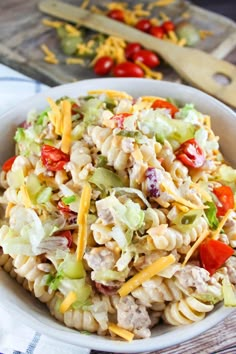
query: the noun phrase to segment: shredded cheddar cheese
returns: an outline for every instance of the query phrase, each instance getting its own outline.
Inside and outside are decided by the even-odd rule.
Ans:
[[[81,58],[67,58],[66,60],[66,64],[69,65],[73,65],[75,64],[83,66],[85,65],[85,61]]]
[[[204,116],[204,124],[206,124],[206,125],[210,130],[211,128],[211,120],[209,116]]]
[[[163,21],[169,21],[170,19],[164,12],[160,12],[159,15]]]
[[[96,95],[105,94],[111,98],[126,98],[132,100],[132,97],[126,93],[122,91],[112,90],[108,90],[102,89],[100,90],[92,90],[88,91],[88,94],[91,95]]]
[[[90,0],[84,0],[80,7],[83,9],[86,9],[88,7]]]
[[[12,208],[13,208],[15,204],[14,204],[10,202],[7,204],[7,206],[5,212],[5,218],[9,218],[10,216],[10,212]]]
[[[109,323],[108,328],[111,332],[128,341],[132,341],[134,336],[135,335],[131,332],[125,329],[120,327],[117,325],[113,323]]]
[[[229,217],[229,216],[233,210],[234,209],[229,209],[224,216],[220,222],[217,228],[213,233],[212,231],[212,239],[217,240],[222,229]]]
[[[44,58],[45,62],[52,64],[58,64],[59,62],[57,58],[53,57],[45,56]]]
[[[52,110],[52,114],[50,115],[52,124],[56,127],[55,128],[56,134],[61,135],[61,129],[62,131],[61,122],[61,113],[59,108],[55,101],[48,97],[47,100]]]
[[[178,44],[178,46],[182,47],[186,45],[187,44],[187,40],[184,38],[183,38],[179,40],[177,44]]]
[[[169,31],[168,34],[169,37],[174,44],[177,44],[178,43],[178,39],[174,31]]]
[[[69,154],[70,150],[71,142],[71,133],[72,127],[71,108],[71,102],[67,100],[63,100],[62,103],[62,109],[63,125],[62,138],[61,149],[64,153]]]
[[[79,230],[77,246],[77,258],[78,260],[82,260],[84,252],[87,242],[87,217],[89,210],[92,189],[89,183],[85,183],[82,192],[80,202],[77,219],[77,223],[79,226]]]
[[[73,303],[77,300],[77,296],[75,292],[74,291],[70,291],[63,301],[62,302],[60,306],[59,311],[63,314],[68,310]]]
[[[158,0],[154,2],[152,2],[148,5],[148,9],[151,10],[155,7],[164,7],[172,4],[176,1],[174,0]]]
[[[161,185],[168,194],[172,195],[175,200],[175,201],[188,207],[192,209],[203,209],[207,208],[206,206],[202,205],[198,205],[194,204],[191,202],[185,199],[178,195],[168,187],[165,183],[161,183]]]
[[[185,257],[184,261],[182,265],[184,266],[188,261],[199,246],[209,234],[209,230],[205,230],[196,241],[192,246],[188,252],[187,253]]]
[[[93,66],[97,60],[101,57],[106,56],[110,56],[116,63],[120,63],[124,61],[126,61],[125,54],[124,50],[126,46],[126,42],[122,39],[118,37],[113,36],[109,36],[96,50],[96,54],[95,58],[91,61],[90,66]]]
[[[47,45],[43,44],[40,47],[42,51],[43,51],[45,55],[44,60],[49,63],[54,64],[58,64],[58,60],[53,52],[49,49]]]
[[[62,26],[63,24],[63,22],[59,21],[52,21],[48,19],[46,19],[46,18],[42,20],[42,24],[46,26],[54,28],[58,28]]]
[[[30,208],[32,205],[28,192],[27,187],[24,185],[23,184],[20,188],[20,190],[22,197],[22,203],[24,204],[25,208]]]
[[[213,36],[214,34],[214,32],[207,30],[201,30],[199,31],[200,37],[202,40],[203,40],[210,36]]]
[[[66,30],[69,34],[74,35],[80,35],[80,31],[75,27],[70,24],[66,24],[65,27]]]
[[[157,260],[152,264],[142,270],[131,278],[125,283],[124,283],[118,291],[119,295],[123,297],[127,295],[142,284],[144,282],[148,280],[158,273],[159,272],[163,270],[175,262],[175,257],[171,254],[165,257],[162,257]]]
[[[94,5],[93,4],[90,8],[90,10],[91,12],[103,15],[105,14],[105,11],[103,11],[96,6]]]
[[[157,79],[158,80],[162,80],[163,76],[164,75],[160,72],[156,72],[152,70],[147,66],[143,63],[139,61],[136,61],[135,63],[142,68],[144,72],[146,77],[149,78]]]

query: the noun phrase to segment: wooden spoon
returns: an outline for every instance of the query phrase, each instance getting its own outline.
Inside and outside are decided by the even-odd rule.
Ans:
[[[43,12],[61,19],[74,23],[79,24],[94,30],[111,35],[120,37],[130,42],[138,42],[146,48],[150,49],[157,52],[185,81],[214,96],[228,104],[236,108],[236,66],[225,61],[217,59],[206,53],[196,49],[180,47],[174,44],[157,38],[131,27],[102,15],[92,13],[85,9],[54,0],[44,0],[39,5],[39,9]],[[223,85],[216,81],[215,77],[220,74],[224,76],[228,79],[228,85]]]

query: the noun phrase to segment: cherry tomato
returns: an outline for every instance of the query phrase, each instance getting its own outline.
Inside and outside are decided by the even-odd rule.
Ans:
[[[41,160],[43,164],[47,169],[49,171],[58,171],[63,169],[64,165],[68,162],[69,162],[70,158],[68,154],[66,154],[59,149],[56,148],[48,145],[43,145],[41,149]]]
[[[148,19],[141,19],[136,23],[135,27],[140,30],[144,32],[149,32],[150,29],[152,25],[151,26],[151,21]]]
[[[108,56],[102,56],[104,57],[100,57],[96,62],[94,66],[94,72],[98,75],[104,75],[108,74],[111,70],[114,63],[112,58]]]
[[[72,248],[71,247],[73,243],[73,239],[71,231],[67,230],[62,230],[64,231],[61,231],[54,233],[54,237],[55,236],[65,237],[68,241],[68,245],[67,243],[68,248]]]
[[[121,21],[119,22],[124,22],[125,20],[124,12],[122,10],[118,9],[112,9],[114,10],[110,10],[107,15],[109,17],[113,19],[114,20]]]
[[[152,26],[150,29],[149,33],[154,36],[158,38],[162,39],[164,35],[164,31],[162,27],[158,26]]]
[[[155,109],[160,108],[164,108],[169,109],[172,117],[173,118],[175,114],[179,111],[178,107],[177,107],[171,103],[170,102],[159,99],[158,99],[154,101],[151,107],[151,108]]]
[[[80,109],[79,105],[77,103],[73,103],[71,109],[72,116],[73,115],[78,114]]]
[[[125,118],[126,118],[132,115],[131,113],[121,113],[114,115],[111,119],[115,120],[117,122],[117,126],[118,128],[123,129],[124,127],[124,122]]]
[[[71,211],[68,205],[67,205],[60,200],[57,205],[57,208],[64,213],[70,213]]]
[[[205,160],[205,158],[204,153],[202,149],[194,138],[193,138],[184,142],[180,147],[175,153],[176,154],[176,158],[181,161],[184,165],[188,167],[199,168],[204,164]]]
[[[2,166],[2,170],[6,172],[10,171],[14,162],[16,158],[16,156],[14,156],[10,158],[4,162]]]
[[[160,64],[160,61],[156,54],[151,51],[143,49],[134,54],[132,58],[135,62],[138,61],[142,62],[143,63],[147,66],[151,68],[153,68]]]
[[[137,65],[131,62],[127,61],[125,62],[123,62],[114,67],[113,72],[115,77],[140,77],[140,78],[144,76],[144,73],[142,69]]]
[[[125,55],[127,59],[131,59],[135,53],[141,50],[142,48],[140,44],[136,42],[132,43],[130,43],[126,46],[125,51]]]
[[[217,206],[217,216],[224,216],[229,209],[233,209],[234,207],[234,195],[232,189],[228,186],[221,186],[213,189],[213,192],[216,196],[219,202]]]
[[[212,275],[222,266],[229,257],[233,255],[234,251],[231,247],[217,240],[210,239],[200,245],[200,258],[202,267],[205,269]]]
[[[170,31],[174,31],[175,27],[174,23],[171,21],[165,21],[162,25],[163,30],[168,33]]]

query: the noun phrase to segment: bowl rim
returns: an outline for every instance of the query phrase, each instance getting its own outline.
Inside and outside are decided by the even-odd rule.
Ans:
[[[13,316],[17,312],[23,315],[23,322],[32,327],[39,332],[50,336],[59,341],[65,341],[71,344],[78,345],[85,348],[107,351],[131,353],[138,352],[144,352],[162,349],[168,347],[170,342],[170,331],[159,336],[152,337],[145,339],[138,339],[129,343],[121,341],[112,341],[96,335],[100,339],[97,341],[89,341],[87,336],[78,332],[66,332],[62,330],[51,327],[42,328],[42,323],[33,316],[32,309],[29,313],[24,311],[15,304],[9,306],[7,299],[0,303],[0,307],[6,307]],[[219,106],[236,120],[236,113],[230,108],[223,103],[203,92],[195,88],[182,84],[164,81],[158,81],[149,79],[119,78],[96,78],[55,86],[22,101],[8,110],[0,116],[0,121],[17,112],[18,107],[22,105],[33,106],[36,101],[44,102],[47,106],[45,98],[49,95],[53,98],[60,97],[62,91],[67,92],[82,85],[89,84],[90,87],[99,88],[102,83],[108,87],[115,83],[116,89],[119,90],[129,92],[129,85],[136,83],[140,85],[150,83],[159,87],[165,87],[167,90],[173,88],[177,90],[182,89],[191,94],[195,94],[208,100],[209,106]],[[187,326],[180,326],[175,329],[172,336],[173,342],[169,345],[173,346],[189,340],[214,326],[228,316],[235,309],[221,307],[201,321]],[[119,85],[123,86],[125,81],[127,85],[127,90],[119,89]],[[79,97],[79,91],[75,91]]]

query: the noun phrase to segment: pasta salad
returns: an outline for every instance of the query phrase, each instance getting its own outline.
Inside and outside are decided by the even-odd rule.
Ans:
[[[235,207],[236,171],[226,163],[219,149],[218,137],[212,132],[210,116],[200,112],[190,103],[180,105],[172,99],[150,96],[134,98],[124,92],[105,90],[89,91],[87,96],[76,98],[63,97],[55,101],[48,97],[48,107],[42,112],[31,112],[15,133],[16,153],[2,165],[0,180],[3,191],[0,200],[4,214],[1,220],[0,237],[0,265],[13,277],[42,302],[46,303],[52,315],[67,326],[78,330],[119,337],[129,341],[135,338],[148,338],[151,334],[151,329],[161,321],[174,326],[191,324],[202,319],[222,300],[226,306],[236,306],[235,286],[236,282],[236,260],[234,252],[236,245],[236,216]]]

